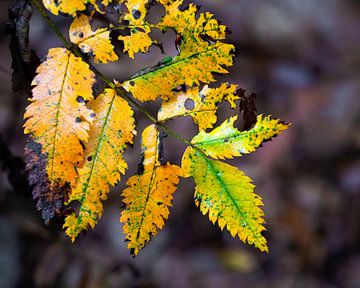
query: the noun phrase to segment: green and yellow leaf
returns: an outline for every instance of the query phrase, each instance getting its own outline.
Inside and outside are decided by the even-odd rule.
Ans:
[[[124,174],[127,168],[127,164],[122,155],[128,143],[133,143],[134,125],[133,111],[126,101],[116,94],[113,89],[106,89],[103,94],[99,95],[96,100],[90,102],[89,107],[93,110],[96,115],[93,125],[90,131],[90,135],[89,141],[86,145],[85,158],[85,163],[78,171],[79,177],[77,183],[73,186],[68,202],[76,201],[80,202],[81,206],[78,215],[72,213],[66,217],[64,227],[68,236],[74,241],[81,231],[88,229],[88,227],[94,228],[103,211],[102,201],[106,200],[109,189],[109,185],[115,185],[120,179],[120,174]]]
[[[88,132],[93,119],[92,111],[86,107],[85,102],[93,99],[92,88],[95,81],[95,76],[86,63],[80,58],[75,56],[69,51],[63,48],[54,48],[49,50],[46,61],[41,64],[37,70],[37,74],[32,83],[35,86],[32,91],[33,95],[27,108],[24,117],[26,121],[24,125],[24,133],[32,135],[33,140],[42,145],[42,152],[47,158],[46,171],[49,182],[50,190],[56,189],[69,183],[74,183],[77,176],[76,167],[82,163],[84,154],[82,142],[88,142]]]
[[[276,136],[289,127],[289,124],[285,124],[277,119],[271,119],[270,116],[263,117],[263,115],[258,115],[256,124],[251,130],[245,131],[240,131],[234,127],[234,123],[237,118],[237,116],[232,117],[225,121],[218,127],[208,133],[201,131],[192,139],[191,143],[202,150],[207,155],[213,158],[218,159],[232,158],[253,152],[265,141],[269,140],[273,137]]]
[[[142,249],[148,241],[158,233],[158,230],[163,228],[164,222],[169,217],[169,211],[168,207],[172,205],[172,195],[175,191],[181,175],[181,170],[179,166],[168,164],[162,164],[158,157],[161,152],[161,137],[158,132],[155,125],[150,125],[144,131],[142,135],[142,150],[143,160],[139,174],[130,177],[127,183],[128,187],[123,191],[122,196],[124,197],[123,201],[126,205],[126,209],[121,212],[120,222],[124,223],[123,230],[126,235],[126,240],[129,241],[128,247],[134,256],[138,254],[140,249]]]
[[[216,221],[221,229],[225,228],[230,232],[233,237],[238,236],[242,242],[253,245],[264,252],[268,252],[267,242],[262,233],[266,229],[264,225],[263,212],[259,207],[263,205],[261,197],[254,193],[255,186],[251,183],[251,179],[235,167],[217,160],[208,159],[203,153],[193,148],[188,147],[184,154],[182,162],[182,167],[184,176],[193,177],[195,182],[195,193],[194,197],[195,203],[200,209],[201,213],[204,215],[208,214],[210,220],[214,225]]]
[[[200,92],[198,87],[188,88],[186,92],[180,92],[174,97],[163,103],[158,113],[158,121],[165,121],[175,117],[186,116],[191,116],[196,124],[198,125],[200,130],[211,128],[216,123],[217,119],[216,113],[218,108],[218,104],[223,101],[228,101],[233,109],[236,108],[235,101],[239,99],[239,97],[236,93],[237,87],[236,85],[228,85],[227,83],[223,83],[219,88],[209,88],[206,84]],[[193,107],[188,107],[191,103]]]
[[[60,13],[69,14],[73,16],[75,16],[77,11],[82,11],[86,9],[86,5],[89,4],[93,5],[99,12],[100,10],[97,4],[98,0],[43,0],[43,3],[46,8],[52,13],[56,15]],[[108,6],[111,1],[112,0],[102,0],[101,3],[104,6]]]
[[[147,101],[154,100],[159,97],[166,99],[174,97],[174,89],[183,84],[188,86],[199,85],[200,82],[207,83],[214,82],[215,80],[212,73],[227,73],[227,70],[222,66],[229,66],[233,64],[232,60],[234,45],[218,42],[217,41],[214,45],[209,45],[202,50],[198,51],[194,50],[190,53],[189,51],[181,52],[180,55],[173,58],[166,58],[166,63],[162,62],[155,66],[142,71],[132,77],[131,79],[120,84],[137,99],[141,101]]]

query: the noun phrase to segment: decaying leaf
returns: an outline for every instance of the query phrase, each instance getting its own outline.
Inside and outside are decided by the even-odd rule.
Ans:
[[[127,182],[128,187],[123,191],[122,196],[124,197],[123,201],[126,205],[126,209],[122,211],[120,221],[124,223],[123,230],[126,235],[126,240],[129,241],[128,248],[135,257],[139,252],[151,238],[157,234],[158,230],[163,228],[165,219],[169,217],[169,211],[168,207],[171,206],[172,196],[176,189],[181,173],[180,167],[166,163],[162,165],[158,158],[161,153],[161,136],[158,132],[155,125],[151,125],[146,128],[142,135],[142,151],[143,159],[141,166],[140,173],[129,178]]]
[[[129,13],[125,13],[121,19],[128,21],[130,30],[130,35],[121,35],[117,38],[124,42],[124,52],[128,54],[130,58],[134,58],[134,54],[141,52],[147,52],[152,44],[157,42],[154,40],[152,40],[149,34],[151,31],[151,25],[144,19],[147,14],[147,6],[149,2],[148,0],[118,0],[125,5]]]
[[[182,167],[184,175],[193,177],[195,182],[195,193],[194,197],[195,203],[200,209],[201,213],[204,215],[208,214],[210,220],[214,225],[216,221],[221,229],[226,228],[230,232],[233,237],[238,236],[242,241],[253,245],[264,252],[268,252],[267,241],[261,233],[266,229],[264,225],[263,212],[259,207],[263,205],[261,197],[254,193],[255,186],[251,183],[251,179],[235,167],[217,160],[208,159],[203,153],[193,148],[188,147],[185,152],[182,162]]]
[[[177,33],[181,41],[179,45],[180,54],[174,58],[166,57],[159,63],[153,67],[147,68],[134,75],[131,79],[120,84],[122,86],[136,98],[141,101],[147,101],[154,100],[159,97],[166,99],[174,97],[174,90],[179,86],[184,84],[188,86],[198,85],[201,83],[210,83],[215,81],[212,73],[219,73],[223,74],[228,72],[224,67],[233,65],[233,54],[234,46],[229,44],[218,41],[224,39],[226,34],[226,27],[219,24],[217,20],[213,19],[211,13],[201,13],[196,20],[197,7],[192,3],[187,9],[183,10],[178,9],[184,1],[180,0],[178,1],[160,1],[165,7],[166,13],[161,22],[154,26],[164,31],[170,29],[174,29]],[[210,37],[213,41],[207,41],[202,38]]]
[[[95,63],[105,63],[118,60],[118,58],[111,43],[110,35],[110,31],[111,27],[107,28],[99,28],[92,32],[90,21],[90,17],[83,14],[74,19],[70,27],[69,34],[71,42],[79,46],[83,53],[90,53],[94,55],[94,59]]]
[[[209,88],[206,84],[200,92],[198,87],[193,87],[186,90],[188,91],[179,93],[174,97],[163,103],[158,113],[158,121],[164,121],[181,116],[191,116],[196,124],[198,125],[200,130],[202,130],[213,127],[217,120],[216,112],[218,108],[219,103],[223,101],[228,101],[233,109],[236,107],[235,101],[239,99],[239,97],[236,92],[238,86],[234,85],[228,85],[227,83],[223,83],[219,88]]]
[[[33,193],[33,199],[37,201],[37,209],[41,211],[43,220],[47,223],[56,215],[61,213],[61,210],[70,190],[70,185],[66,183],[60,186],[51,187],[51,183],[48,176],[46,167],[47,165],[47,158],[45,154],[42,154],[42,149],[41,144],[37,143],[32,140],[29,140],[25,147],[25,154],[26,170],[28,174],[28,180],[30,185],[33,186],[32,195]]]
[[[133,111],[126,101],[116,94],[113,89],[106,89],[104,93],[98,96],[97,99],[90,102],[89,106],[95,113],[95,119],[89,135],[89,141],[86,145],[85,160],[84,166],[78,169],[79,178],[76,184],[74,184],[70,195],[69,202],[75,201],[79,201],[81,205],[78,215],[72,213],[66,217],[64,227],[68,236],[74,241],[81,231],[85,230],[89,227],[93,228],[102,214],[103,210],[102,201],[106,200],[109,189],[109,184],[114,185],[120,180],[120,174],[124,174],[127,168],[127,164],[122,155],[128,143],[132,143],[135,132],[134,127]]]
[[[35,142],[41,144],[42,148],[42,152],[46,157],[47,162],[46,167],[46,172],[49,184],[47,185],[50,193],[56,194],[58,189],[74,182],[77,176],[76,167],[82,164],[84,155],[82,142],[87,142],[88,138],[88,131],[93,120],[93,112],[85,106],[85,101],[93,99],[92,91],[92,87],[95,81],[95,77],[87,64],[64,48],[54,48],[49,50],[46,61],[41,64],[37,70],[37,75],[33,81],[33,96],[30,100],[31,102],[26,109],[24,117],[26,121],[24,125],[24,130],[25,134],[31,134]]]
[[[225,121],[218,127],[208,133],[201,131],[192,139],[191,143],[202,150],[207,155],[213,158],[218,159],[232,158],[253,152],[264,142],[279,134],[288,128],[290,124],[285,124],[277,119],[271,119],[270,116],[263,117],[262,115],[258,115],[256,124],[251,130],[245,131],[240,131],[234,127],[234,123],[238,116],[232,117]]]
[[[233,64],[232,59],[232,52],[235,46],[225,43],[217,42],[199,51],[193,50],[193,52],[181,52],[180,55],[173,58],[169,57],[165,58],[165,61],[161,62],[155,66],[141,71],[130,79],[121,84],[128,92],[131,92],[134,97],[141,101],[147,101],[154,100],[159,97],[166,99],[174,97],[174,89],[183,84],[188,86],[197,85],[201,82],[206,83],[214,82],[215,80],[212,73],[227,73],[227,70],[222,66],[230,66]]]
[[[77,11],[82,11],[86,9],[86,5],[89,4],[93,5],[98,11],[102,11],[101,10],[97,4],[99,0],[43,0],[43,3],[46,8],[52,13],[56,15],[60,13],[69,14],[73,16],[75,16]],[[109,4],[112,0],[103,0],[99,1],[103,6],[108,6]]]

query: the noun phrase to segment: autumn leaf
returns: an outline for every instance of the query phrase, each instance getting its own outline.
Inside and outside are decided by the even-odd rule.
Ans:
[[[122,196],[124,197],[123,201],[126,205],[126,209],[122,211],[120,221],[124,223],[123,230],[126,235],[126,240],[129,241],[128,247],[134,256],[138,254],[140,249],[142,249],[149,240],[157,234],[158,230],[163,228],[164,222],[169,217],[169,211],[168,207],[171,206],[172,196],[176,189],[181,173],[180,167],[168,164],[162,164],[158,157],[161,152],[161,136],[157,130],[155,125],[150,125],[144,131],[142,135],[142,154],[143,160],[140,166],[139,174],[130,177],[127,183],[128,187],[123,191]]]
[[[157,42],[154,40],[152,40],[149,34],[151,31],[151,25],[144,19],[147,14],[147,6],[149,2],[148,0],[119,0],[119,2],[124,4],[127,8],[128,12],[123,15],[120,20],[124,20],[128,22],[128,26],[130,29],[130,35],[120,35],[117,40],[123,41],[124,45],[123,51],[128,54],[130,58],[134,58],[135,54],[141,52],[147,52],[152,44]]]
[[[238,116],[232,117],[225,121],[218,127],[208,133],[201,131],[192,139],[191,143],[202,150],[207,155],[213,158],[218,159],[232,158],[253,152],[264,142],[279,134],[288,128],[290,124],[286,124],[277,119],[271,119],[270,116],[263,117],[262,115],[257,116],[257,121],[255,125],[251,130],[245,131],[240,131],[234,127],[234,123]]]
[[[95,63],[105,63],[118,60],[118,58],[111,43],[110,34],[109,28],[100,28],[92,31],[90,23],[90,17],[83,14],[74,19],[70,27],[69,34],[71,42],[79,46],[83,53],[90,53],[94,55],[94,59]]]
[[[33,79],[33,96],[30,100],[31,102],[27,107],[24,117],[26,121],[24,125],[24,133],[32,135],[33,140],[42,146],[42,154],[46,155],[46,172],[49,184],[49,192],[54,191],[73,183],[77,176],[76,167],[82,163],[83,159],[83,147],[81,142],[87,142],[88,138],[88,131],[93,120],[93,112],[85,106],[85,101],[93,99],[92,91],[92,87],[95,81],[95,77],[87,64],[64,48],[54,48],[49,50],[46,61],[41,64],[37,70],[38,75]]]
[[[89,103],[89,107],[93,110],[96,115],[94,122],[89,135],[89,141],[86,145],[85,160],[84,166],[78,169],[79,178],[76,184],[74,184],[68,202],[78,201],[81,205],[78,215],[72,213],[66,217],[64,227],[68,236],[74,241],[81,231],[85,230],[89,227],[94,228],[103,211],[102,201],[106,200],[109,189],[109,185],[115,185],[120,179],[120,174],[124,174],[127,168],[127,164],[122,155],[128,143],[133,143],[134,127],[133,111],[126,101],[116,94],[113,89],[107,89],[96,99]]]
[[[43,3],[46,8],[52,13],[56,15],[60,13],[69,14],[73,16],[75,16],[77,11],[82,11],[86,9],[86,5],[89,4],[93,5],[100,13],[101,10],[97,4],[97,0],[43,0]],[[111,1],[112,0],[102,0],[101,3],[104,6],[108,6]]]
[[[163,103],[158,113],[158,121],[165,121],[175,117],[186,116],[191,116],[196,124],[198,125],[200,130],[202,130],[213,127],[217,120],[216,114],[219,103],[225,100],[229,102],[232,108],[236,107],[235,101],[239,99],[239,97],[236,92],[238,86],[234,85],[228,85],[227,83],[223,83],[219,88],[209,88],[206,84],[200,92],[197,86],[188,89],[184,92],[180,92],[174,97]]]
[[[174,29],[177,33],[180,40],[179,46],[180,52],[178,56],[174,57],[166,57],[156,65],[142,70],[136,74],[129,80],[119,84],[140,101],[147,101],[154,100],[159,97],[166,99],[174,97],[174,90],[179,86],[184,84],[188,86],[198,85],[202,82],[207,84],[215,81],[213,73],[218,73],[223,74],[228,72],[224,67],[233,65],[233,56],[234,46],[229,44],[218,41],[224,39],[226,34],[226,27],[219,24],[217,20],[213,19],[211,13],[200,13],[198,20],[196,17],[197,7],[193,4],[189,5],[189,8],[181,11],[179,8],[183,1],[160,1],[165,7],[167,14],[163,17],[162,21],[154,26],[164,31],[170,29]],[[213,41],[205,41],[203,37],[210,37]]]
[[[41,211],[42,218],[44,219],[46,224],[56,215],[60,214],[63,204],[66,200],[70,191],[70,185],[66,184],[59,186],[51,186],[47,173],[46,167],[47,163],[47,158],[45,154],[42,154],[42,149],[41,144],[37,143],[30,139],[25,146],[25,152],[24,156],[26,164],[26,168],[29,184],[33,187],[32,191],[33,199],[37,201],[36,208]]]
[[[210,220],[214,225],[216,221],[221,229],[225,228],[230,232],[233,237],[238,236],[242,242],[253,245],[264,252],[268,252],[267,241],[261,233],[266,229],[264,226],[263,211],[258,207],[263,205],[262,198],[254,193],[255,186],[251,183],[251,179],[235,167],[217,160],[208,159],[204,154],[196,149],[189,147],[184,154],[182,162],[182,167],[184,176],[193,177],[195,182],[195,193],[194,197],[195,203],[200,209],[201,213],[204,215],[208,214]]]

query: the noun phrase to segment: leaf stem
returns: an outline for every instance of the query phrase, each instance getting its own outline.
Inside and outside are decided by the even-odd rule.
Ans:
[[[150,121],[157,125],[168,134],[174,137],[180,141],[188,145],[192,146],[191,142],[181,136],[160,122],[154,117],[142,106],[138,103],[131,97],[129,93],[122,88],[115,85],[113,81],[112,81],[95,67],[93,64],[83,59],[90,67],[96,75],[106,83],[109,87],[113,89],[126,100],[134,107],[141,111]],[[77,51],[76,46],[69,42],[64,36],[60,30],[52,20],[51,20],[43,6],[36,0],[31,0],[31,1],[50,28],[54,31],[57,36],[63,43],[66,48],[79,57],[84,58],[83,54],[78,50]]]

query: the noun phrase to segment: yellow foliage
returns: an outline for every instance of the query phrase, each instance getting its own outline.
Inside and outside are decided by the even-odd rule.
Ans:
[[[124,42],[124,49],[123,51],[128,53],[130,58],[134,58],[134,54],[140,52],[147,52],[152,44],[157,42],[151,39],[149,35],[151,29],[150,24],[145,21],[145,17],[147,13],[147,8],[148,0],[117,0],[121,3],[125,4],[128,10],[121,19],[127,20],[129,23],[130,31],[130,35],[125,36],[121,35],[117,38]]]
[[[176,189],[181,173],[180,167],[168,164],[161,165],[159,160],[160,137],[155,125],[150,125],[144,131],[142,135],[143,171],[139,171],[140,173],[129,178],[127,182],[128,187],[123,191],[122,196],[124,197],[123,201],[126,205],[126,209],[122,211],[120,221],[124,223],[123,230],[126,235],[126,239],[128,241],[128,247],[134,256],[138,254],[140,249],[142,249],[149,240],[157,234],[158,230],[163,228],[165,219],[169,217],[169,211],[168,207],[171,206],[172,196]]]
[[[285,124],[276,119],[271,119],[270,116],[263,117],[262,115],[258,115],[256,125],[250,131],[240,131],[234,127],[234,123],[237,117],[232,117],[225,121],[218,127],[208,133],[201,131],[193,138],[191,143],[202,150],[206,154],[216,159],[232,158],[236,156],[239,156],[253,152],[265,141],[270,139],[288,128],[290,124]]]
[[[230,232],[233,237],[238,236],[241,241],[249,243],[264,252],[268,252],[267,242],[261,233],[265,230],[263,217],[264,213],[259,207],[263,205],[262,198],[254,193],[255,186],[251,183],[251,179],[235,167],[220,161],[208,159],[203,153],[193,148],[188,147],[185,152],[182,162],[183,173],[187,176],[192,176],[196,184],[194,197],[195,203],[200,209],[201,213],[204,215],[208,214],[210,220],[214,225],[216,221],[221,229],[225,228]]]
[[[224,100],[230,102],[231,108],[235,109],[236,107],[235,101],[239,99],[239,97],[236,93],[237,87],[236,85],[228,85],[227,83],[223,83],[219,88],[209,88],[206,84],[200,92],[198,87],[188,88],[186,92],[180,92],[174,97],[163,103],[158,113],[158,121],[164,121],[181,116],[191,116],[196,124],[198,125],[200,130],[214,127],[213,126],[217,120],[216,112],[218,108],[219,103]],[[186,107],[192,102],[193,107]]]
[[[131,79],[120,84],[122,86],[136,98],[141,101],[147,101],[154,100],[159,97],[166,99],[174,97],[174,93],[172,90],[183,84],[188,86],[197,85],[201,82],[206,83],[214,82],[215,80],[212,73],[227,73],[227,70],[222,66],[228,66],[232,65],[232,57],[233,45],[218,42],[213,45],[210,45],[197,53],[195,49],[193,53],[183,52],[188,55],[185,58],[182,53],[174,58],[167,59],[166,63],[161,63],[152,69],[147,69],[132,77]]]
[[[24,134],[31,134],[36,142],[42,144],[42,153],[47,155],[47,172],[51,189],[55,189],[55,186],[63,185],[66,183],[73,183],[77,175],[75,167],[80,165],[83,160],[83,148],[80,141],[87,142],[88,138],[88,132],[92,120],[92,111],[85,106],[85,101],[93,99],[92,91],[92,87],[95,81],[95,76],[87,64],[64,48],[54,48],[49,50],[46,61],[41,64],[37,70],[38,75],[34,79],[32,84],[36,86],[32,89],[33,95],[27,108],[24,117],[26,121],[24,125]]]
[[[213,14],[209,13],[210,12],[200,13],[197,18],[197,13],[198,9],[195,4],[191,3],[190,4],[187,10],[179,10],[179,6],[183,5],[184,0],[167,1],[169,0],[161,0],[161,4],[165,7],[166,13],[162,20],[158,26],[163,30],[174,28],[178,33],[182,35],[183,40],[187,41],[204,42],[199,35],[208,36],[215,40],[225,39],[226,35],[226,25],[220,25],[218,21],[213,18]]]
[[[165,7],[167,13],[163,18],[161,22],[152,26],[159,28],[164,31],[168,29],[175,29],[181,41],[179,46],[180,54],[174,58],[166,57],[166,61],[163,61],[153,67],[145,69],[134,75],[131,79],[120,84],[122,86],[136,98],[141,101],[147,101],[154,100],[159,97],[166,99],[174,97],[174,89],[183,84],[189,86],[198,85],[202,82],[207,84],[215,81],[212,73],[219,73],[223,74],[228,72],[224,67],[233,65],[232,55],[235,46],[217,41],[225,38],[226,27],[220,24],[213,18],[211,13],[201,13],[198,19],[196,19],[197,7],[192,3],[187,10],[180,11],[179,8],[183,1],[160,1]],[[214,41],[212,42],[203,40],[201,36],[210,36]]]
[[[104,93],[98,96],[96,100],[90,102],[89,107],[93,110],[96,115],[94,122],[89,135],[89,141],[86,145],[85,158],[85,163],[78,171],[79,177],[77,182],[73,187],[68,202],[79,201],[81,205],[79,214],[72,213],[66,217],[64,227],[68,236],[74,241],[78,234],[89,227],[94,228],[98,218],[102,216],[103,208],[102,201],[106,200],[109,189],[109,185],[115,185],[120,179],[120,173],[124,174],[127,167],[127,164],[123,158],[122,154],[126,148],[126,143],[133,143],[134,127],[133,111],[126,101],[116,94],[113,89],[106,89]]]
[[[105,63],[118,60],[118,58],[111,43],[110,36],[110,32],[108,28],[100,28],[94,31],[92,31],[90,23],[90,17],[83,14],[74,19],[70,27],[69,34],[71,42],[79,46],[83,53],[91,53],[94,55],[94,59],[95,63]]]
[[[147,26],[147,29],[143,31],[140,31],[136,29],[135,28],[131,30],[131,34],[126,36],[121,35],[117,38],[124,42],[124,52],[127,52],[130,58],[134,58],[135,53],[142,52],[147,52],[149,48],[155,41],[152,40],[149,35],[150,31],[150,30]]]
[[[69,15],[75,16],[77,11],[82,11],[86,9],[86,4],[92,4],[99,12],[100,10],[97,4],[97,0],[43,0],[43,3],[46,8],[52,13],[56,15],[60,13],[71,14]],[[108,6],[109,4],[112,0],[102,0],[101,3],[104,6]]]

